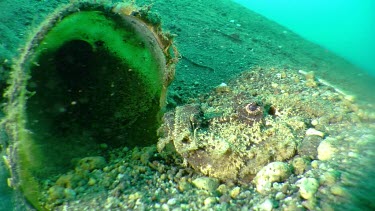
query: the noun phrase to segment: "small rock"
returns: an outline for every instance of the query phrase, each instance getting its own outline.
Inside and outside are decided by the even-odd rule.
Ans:
[[[304,173],[304,172],[308,167],[309,161],[301,157],[296,157],[298,158],[293,159],[292,164],[293,170],[295,174],[299,175]]]
[[[272,211],[272,210],[274,206],[274,202],[270,199],[266,199],[261,205],[260,203],[259,209],[263,211]]]
[[[354,102],[356,100],[356,96],[352,95],[345,95],[344,99],[348,100],[350,102]]]
[[[217,202],[215,201],[217,201],[215,197],[209,197],[204,200],[204,205],[206,206],[210,206],[215,203]]]
[[[220,187],[217,188],[217,190],[220,194],[224,194],[228,192],[228,188],[226,184],[222,184],[218,186]]]
[[[280,191],[285,194],[288,192],[289,188],[290,188],[288,183],[284,183],[281,188]]]
[[[56,185],[67,188],[69,188],[73,189],[77,187],[81,183],[82,179],[82,177],[76,174],[69,173],[61,176],[60,176],[56,182]]]
[[[310,200],[303,201],[302,204],[307,210],[317,210],[317,200],[314,198]]]
[[[76,167],[83,169],[81,170],[86,170],[91,171],[95,169],[100,169],[104,167],[105,167],[106,163],[105,158],[100,156],[94,156],[92,157],[87,157],[83,158],[78,162],[78,166]]]
[[[274,162],[270,163],[259,171],[254,179],[254,183],[256,184],[257,190],[260,193],[264,194],[268,192],[271,188],[272,183],[275,182],[281,182],[286,180],[291,174],[290,168],[289,167],[286,163],[282,162]]]
[[[336,183],[337,180],[340,174],[339,172],[335,171],[330,171],[326,172],[322,175],[320,177],[320,183],[323,184],[330,186]]]
[[[189,182],[182,180],[181,179],[178,183],[178,187],[179,191],[183,192],[191,189],[192,186],[191,185]]]
[[[308,71],[310,72],[306,72],[304,73],[306,80],[314,80],[315,78],[315,72],[313,71]]]
[[[66,199],[71,200],[75,198],[76,196],[76,192],[72,189],[69,188],[65,188],[64,191],[64,195]]]
[[[142,197],[142,194],[140,192],[136,192],[131,194],[128,196],[129,201],[130,200],[133,200],[134,201]]]
[[[271,83],[271,87],[273,88],[277,88],[278,86],[278,84],[276,83]]]
[[[55,200],[64,198],[64,188],[56,185],[49,188],[48,192],[49,200],[51,201],[55,201]]]
[[[316,81],[312,79],[308,79],[310,80],[306,80],[305,85],[312,88],[318,87],[316,86],[318,85]]]
[[[169,211],[170,210],[168,204],[163,204],[161,207],[163,211]]]
[[[307,128],[306,135],[307,136],[315,136],[324,137],[324,133],[313,128],[309,128],[308,130]]]
[[[282,78],[286,78],[287,76],[286,72],[282,71],[284,72],[281,72],[280,77]]]
[[[300,199],[288,197],[283,201],[284,203],[282,207],[282,210],[285,211],[304,211],[307,209],[304,209],[302,205],[301,205],[299,201]]]
[[[96,184],[96,180],[94,178],[90,178],[88,182],[88,185],[91,186],[95,185]]]
[[[231,199],[229,195],[225,194],[223,195],[219,198],[219,202],[222,204],[229,203]]]
[[[311,121],[311,125],[316,126],[320,123],[319,122],[317,119],[314,119]]]
[[[109,146],[105,143],[101,143],[103,144],[100,144],[100,148],[103,149],[107,149],[108,147]]]
[[[240,193],[240,187],[236,186],[238,187],[233,188],[230,192],[230,194],[231,198],[235,199]]]
[[[297,147],[298,154],[303,157],[307,157],[311,159],[316,159],[316,158],[318,154],[317,149],[319,145],[323,139],[319,136],[315,136],[315,135],[313,136],[306,136],[303,140],[301,144]]]
[[[219,185],[219,181],[216,179],[208,177],[199,177],[201,178],[197,178],[191,182],[197,187],[197,188],[209,191],[215,191]]]
[[[346,195],[345,191],[342,187],[338,185],[333,185],[335,186],[332,186],[330,190],[333,195],[341,196],[345,196]]]
[[[318,159],[321,160],[329,160],[333,157],[334,153],[338,150],[327,140],[323,140],[318,147]]]
[[[168,200],[167,203],[169,205],[175,205],[177,202],[176,198],[172,198]]]
[[[275,198],[277,200],[281,200],[285,198],[287,196],[283,193],[281,192],[277,192],[279,193],[276,193]]]
[[[155,203],[154,206],[154,208],[159,209],[161,208],[161,205],[159,203]]]
[[[215,86],[215,91],[218,93],[223,93],[230,92],[230,90],[229,86],[225,83],[221,83],[221,84],[216,87]]]
[[[319,161],[315,160],[314,159],[311,163],[311,167],[314,169],[318,169],[319,167]]]
[[[296,184],[300,189],[299,191],[302,198],[307,199],[311,199],[313,196],[317,191],[319,187],[319,182],[314,178],[302,178],[296,182]]]

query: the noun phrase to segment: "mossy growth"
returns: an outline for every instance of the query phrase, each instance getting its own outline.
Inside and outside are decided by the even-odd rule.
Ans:
[[[22,190],[26,198],[38,209],[43,209],[38,203],[40,196],[40,182],[68,170],[72,167],[71,161],[76,158],[99,155],[107,156],[100,146],[105,144],[111,148],[123,146],[131,147],[149,145],[157,142],[156,131],[160,124],[161,103],[170,79],[172,70],[167,66],[174,62],[167,61],[163,46],[158,45],[158,34],[154,34],[145,23],[135,17],[111,12],[110,8],[83,4],[80,6],[71,6],[59,10],[41,25],[36,33],[25,46],[24,51],[13,67],[11,81],[6,96],[9,100],[6,110],[6,125],[11,141],[9,153],[14,167],[12,171],[14,185]]]

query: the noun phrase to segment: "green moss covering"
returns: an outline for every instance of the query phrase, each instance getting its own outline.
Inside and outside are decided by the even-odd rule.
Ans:
[[[46,51],[55,51],[65,43],[72,40],[78,40],[85,41],[93,47],[93,51],[97,49],[98,44],[103,44],[110,53],[125,61],[131,69],[135,70],[140,73],[151,87],[154,94],[160,92],[162,86],[161,75],[158,69],[159,60],[157,61],[149,48],[143,35],[137,34],[136,29],[130,23],[126,22],[117,16],[109,16],[100,11],[83,11],[78,13],[74,13],[66,17],[48,32],[41,43],[40,47],[35,50],[35,57],[38,58],[40,54]]]

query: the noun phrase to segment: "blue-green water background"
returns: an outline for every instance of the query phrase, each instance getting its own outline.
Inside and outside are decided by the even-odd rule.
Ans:
[[[375,0],[272,0],[233,0],[268,18],[290,29],[308,40],[318,44],[331,51],[341,56],[366,71],[375,76]]]

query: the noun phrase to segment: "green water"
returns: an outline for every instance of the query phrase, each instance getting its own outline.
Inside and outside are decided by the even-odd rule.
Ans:
[[[328,1],[324,0],[235,0],[235,1],[260,14],[292,30],[305,38],[322,46],[328,50],[333,52],[347,59],[375,76],[375,1],[371,0],[332,0]]]

